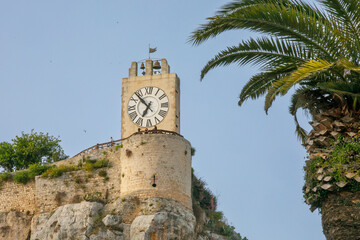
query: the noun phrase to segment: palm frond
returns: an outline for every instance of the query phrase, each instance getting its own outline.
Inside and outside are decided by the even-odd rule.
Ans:
[[[312,75],[328,69],[334,65],[334,63],[331,63],[325,60],[324,60],[318,59],[320,60],[308,60],[297,69],[289,75],[285,77],[282,79],[278,80],[280,85],[282,85],[281,91],[282,95],[285,95],[291,87],[298,83],[300,81]]]
[[[319,88],[325,91],[332,92],[337,94],[350,96],[354,98],[360,97],[360,83],[339,82],[323,82],[323,83],[316,84]]]
[[[272,85],[269,89],[265,99],[265,105],[264,107],[266,114],[271,106],[277,95],[282,94],[282,95],[286,94],[289,89],[300,81],[309,76],[324,70],[334,65],[334,63],[330,63],[324,60],[309,60],[302,65],[302,66],[298,68],[290,74],[272,83]]]
[[[263,72],[256,75],[251,78],[242,89],[242,90],[239,97],[238,105],[241,106],[244,102],[250,98],[252,99],[256,99],[261,96],[265,94],[266,92],[271,86],[273,82],[283,77],[287,72],[291,72],[296,67],[292,65],[290,66],[286,66],[270,72]]]
[[[201,80],[212,69],[221,66],[228,65],[232,63],[236,63],[240,65],[251,64],[258,64],[261,68],[268,69],[290,63],[299,65],[305,61],[311,54],[305,50],[302,46],[287,40],[275,38],[270,38],[262,37],[264,38],[252,39],[244,41],[237,46],[229,47],[218,54],[205,65],[201,72]]]
[[[268,3],[243,6],[240,10],[232,11],[230,14],[220,15],[210,18],[208,23],[204,24],[198,29],[192,33],[189,41],[196,45],[225,31],[236,29],[248,29],[267,34],[274,35],[304,44],[310,49],[315,52],[319,52],[325,56],[330,57],[335,45],[334,39],[331,38],[332,26],[328,19],[323,16],[319,11],[313,8],[311,14],[306,11],[296,7],[282,5],[281,2],[276,4],[271,1],[263,1]]]
[[[336,23],[341,26],[341,29],[338,29],[342,32],[341,35],[345,36],[343,39],[348,46],[349,50],[352,50],[352,56],[354,60],[359,58],[358,54],[357,54],[360,50],[360,2],[357,0],[319,0],[324,5],[326,10],[330,13]],[[356,49],[354,52],[353,45]]]

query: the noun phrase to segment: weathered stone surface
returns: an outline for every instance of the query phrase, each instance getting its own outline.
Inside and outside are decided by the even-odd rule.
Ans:
[[[31,228],[31,240],[39,239],[44,240],[49,239],[56,240],[73,239],[84,240],[88,240],[91,232],[94,226],[94,221],[93,217],[97,216],[99,212],[103,207],[103,205],[99,203],[93,202],[85,202],[85,201],[78,204],[70,204],[59,207],[53,214],[49,213],[41,214],[38,216],[33,218]]]
[[[32,216],[19,212],[13,211],[9,211],[11,212],[1,212],[0,215],[0,239],[3,240],[12,240],[17,239],[21,240],[24,239],[24,240],[28,238],[30,234],[30,224]]]
[[[125,238],[122,233],[122,232],[119,231],[103,230],[95,234],[92,234],[89,238],[89,240],[125,240]]]
[[[121,217],[117,215],[113,215],[109,214],[110,215],[106,215],[106,217],[102,219],[102,221],[106,227],[113,227],[122,228],[122,226],[120,226],[122,219]]]
[[[198,236],[196,240],[229,240],[229,238],[224,236],[219,235],[214,233],[212,233],[209,231],[205,231],[203,234]]]
[[[143,240],[146,238],[144,237],[149,237],[149,231],[153,220],[155,215],[143,215],[135,218],[131,225],[130,232],[131,239],[136,240]]]
[[[193,240],[197,239],[195,231],[196,221],[192,211],[172,199],[154,198],[141,201],[137,203],[138,208],[134,209],[130,205],[126,204],[117,209],[112,209],[111,214],[107,214],[109,206],[114,207],[114,204],[104,207],[101,203],[87,202],[83,202],[76,204],[70,204],[59,207],[53,214],[46,213],[35,216],[32,221],[32,227],[31,240],[39,239],[44,240],[63,240],[67,239],[88,240],[125,240],[170,239],[182,239]],[[139,215],[129,224],[124,224],[122,214],[118,209],[124,210],[130,206],[130,211],[134,211]],[[223,239],[209,233],[205,239]],[[127,201],[120,200],[123,204]]]
[[[179,215],[172,213],[165,212],[161,212],[153,215],[143,215],[136,217],[132,224],[131,223],[130,236],[131,240],[159,239],[187,239],[189,240],[194,239],[194,230],[195,226],[194,222],[189,222],[187,221]]]

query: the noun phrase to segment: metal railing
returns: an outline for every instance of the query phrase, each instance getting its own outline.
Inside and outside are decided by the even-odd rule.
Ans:
[[[93,150],[104,149],[110,147],[121,145],[121,143],[122,141],[127,139],[134,135],[145,134],[162,134],[177,135],[182,137],[182,135],[172,131],[155,129],[153,130],[141,130],[132,134],[128,137],[121,139],[103,143],[99,144],[97,144],[84,150],[72,157],[75,157],[80,156]]]

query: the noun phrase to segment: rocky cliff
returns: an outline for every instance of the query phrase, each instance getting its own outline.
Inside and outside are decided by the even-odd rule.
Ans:
[[[139,201],[136,197],[128,199],[120,199],[110,204],[105,204],[98,202],[93,202],[83,201],[79,203],[69,204],[58,207],[54,212],[38,214],[33,216],[18,212],[12,211],[5,213],[0,213],[0,239],[13,240],[63,240],[67,239],[72,240],[119,240],[172,239],[205,240],[210,239],[214,240],[239,239],[235,237],[226,237],[211,232],[206,229],[207,218],[205,212],[200,213],[197,219],[191,210],[186,208],[174,200],[162,198],[153,198]]]
[[[221,212],[216,212],[216,199],[206,187],[204,182],[192,175],[191,166],[190,144],[179,135],[146,134],[135,135],[118,143],[112,143],[103,150],[98,146],[72,158],[57,162],[52,165],[38,165],[14,174],[6,174],[0,178],[0,240],[103,240],[141,240],[149,239],[220,240],[225,239],[242,240],[241,236],[234,232],[234,228],[226,224]]]

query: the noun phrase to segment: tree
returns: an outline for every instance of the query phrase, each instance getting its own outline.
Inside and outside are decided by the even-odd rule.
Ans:
[[[32,129],[31,133],[26,134],[23,131],[21,136],[16,136],[15,139],[12,139],[12,143],[4,142],[0,143],[0,166],[6,171],[11,172],[15,170],[27,169],[29,165],[37,163],[48,163],[58,161],[69,157],[65,155],[63,150],[59,144],[61,140],[48,134],[34,132]]]
[[[360,234],[360,217],[350,217],[355,213],[359,216],[360,212],[350,204],[347,210],[349,216],[340,215],[334,203],[339,194],[346,195],[347,202],[360,201],[360,186],[357,180],[360,163],[360,154],[356,148],[349,146],[359,141],[360,118],[359,107],[360,88],[360,2],[356,0],[318,0],[323,10],[299,0],[239,0],[226,5],[205,23],[192,33],[189,41],[197,45],[228,30],[247,29],[258,33],[263,36],[241,41],[238,45],[229,47],[221,51],[205,65],[201,72],[201,80],[212,69],[234,63],[239,65],[254,64],[260,67],[261,72],[253,76],[242,88],[238,102],[240,106],[247,100],[265,96],[265,110],[267,114],[276,97],[287,94],[291,88],[295,87],[289,110],[294,117],[297,133],[309,152],[309,159],[306,166],[306,183],[304,189],[305,200],[313,209],[322,208],[324,232],[328,239],[356,239]],[[308,134],[299,124],[295,115],[300,107],[311,114],[313,121],[313,130]],[[347,145],[343,149],[352,149],[350,153],[345,151],[341,158],[337,157],[338,147]]]

